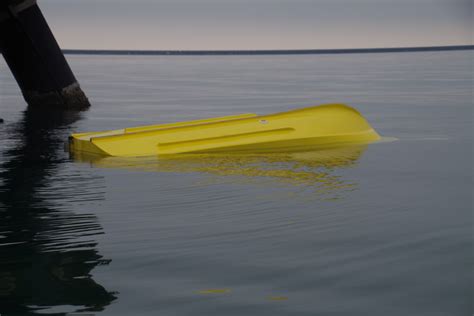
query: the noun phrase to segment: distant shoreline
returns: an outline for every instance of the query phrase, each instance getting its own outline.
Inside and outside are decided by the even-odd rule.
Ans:
[[[322,54],[347,54],[370,53],[387,53],[410,52],[448,51],[469,50],[474,50],[474,45],[459,45],[455,46],[440,46],[418,47],[375,48],[334,49],[308,49],[286,50],[99,50],[77,49],[63,49],[63,54],[74,55],[124,55],[177,56],[204,56],[208,55],[212,56],[221,55],[299,55]]]

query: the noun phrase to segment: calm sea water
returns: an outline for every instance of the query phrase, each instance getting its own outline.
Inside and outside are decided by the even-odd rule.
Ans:
[[[6,122],[0,125],[0,315],[8,315],[292,315],[420,315],[434,316],[471,315],[473,298],[472,280],[473,142],[473,52],[434,52],[422,53],[293,56],[152,57],[68,56],[71,65],[94,106],[82,115],[49,113],[46,118],[26,109],[18,88],[4,62],[0,60],[0,115]],[[179,121],[248,112],[267,113],[330,102],[348,103],[361,111],[381,135],[398,140],[325,152],[261,157],[189,157],[173,160],[148,159],[79,161],[70,158],[63,145],[70,132],[112,129],[154,123]]]

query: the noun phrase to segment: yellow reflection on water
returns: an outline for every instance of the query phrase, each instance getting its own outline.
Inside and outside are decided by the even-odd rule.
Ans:
[[[231,289],[223,288],[225,289],[210,289],[200,290],[196,292],[199,294],[226,294],[231,293]]]
[[[107,168],[115,168],[151,172],[196,173],[203,173],[221,176],[240,176],[247,180],[266,178],[293,185],[309,186],[317,192],[323,193],[354,189],[356,183],[344,180],[336,171],[341,168],[347,168],[356,165],[368,145],[350,145],[352,146],[337,147],[299,152],[268,154],[239,155],[235,154],[192,154],[158,157],[106,157],[83,154],[73,154],[74,160],[89,163],[94,167]]]

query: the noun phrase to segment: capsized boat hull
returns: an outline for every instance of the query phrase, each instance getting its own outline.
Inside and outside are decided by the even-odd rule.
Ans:
[[[244,114],[186,122],[136,127],[103,132],[72,134],[70,138],[70,151],[122,157],[134,157],[158,155],[167,155],[191,153],[257,153],[313,150],[319,148],[326,148],[335,145],[369,143],[381,139],[378,134],[358,111],[348,106],[340,104],[327,104],[268,115]]]

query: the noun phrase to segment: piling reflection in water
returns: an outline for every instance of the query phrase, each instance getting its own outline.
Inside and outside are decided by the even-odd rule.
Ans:
[[[69,131],[68,126],[79,118],[79,114],[67,112],[36,113],[34,109],[25,110],[23,119],[13,127],[5,127],[3,135],[12,144],[11,148],[2,151],[2,157],[0,161],[0,314],[33,315],[37,313],[48,314],[48,308],[56,306],[69,306],[69,311],[100,311],[117,297],[92,279],[90,272],[97,265],[108,264],[97,251],[94,236],[103,232],[94,214],[76,214],[67,206],[82,193],[82,199],[102,199],[96,189],[87,191],[87,187],[97,184],[96,179],[73,172],[62,172],[58,175],[58,167],[64,164],[67,158],[63,145]],[[84,188],[82,192],[76,188]]]
[[[310,148],[306,151],[274,154],[244,155],[198,154],[189,154],[172,156],[127,158],[121,157],[107,157],[77,153],[70,153],[76,161],[88,163],[93,167],[108,168],[117,168],[153,172],[174,172],[178,173],[197,172],[223,176],[241,176],[244,180],[251,181],[257,178],[269,178],[292,185],[299,185],[311,188],[317,193],[330,197],[345,190],[352,190],[357,187],[357,183],[347,181],[337,174],[337,169],[350,167],[356,164],[358,160],[367,148],[367,144],[344,146],[315,150]]]

